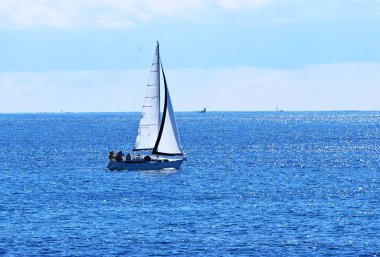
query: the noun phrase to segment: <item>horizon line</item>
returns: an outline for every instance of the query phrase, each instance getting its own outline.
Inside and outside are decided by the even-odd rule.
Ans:
[[[281,113],[304,112],[380,112],[380,110],[359,110],[351,109],[353,110],[345,109],[339,110],[278,110],[280,111],[272,110],[221,110],[207,111],[204,113],[219,113],[223,112],[232,113],[256,113],[260,112]],[[60,111],[58,112],[54,111],[48,112],[50,111],[40,111],[42,112],[36,111],[38,112],[0,112],[0,115],[17,114],[97,114],[95,113],[102,114],[113,114],[134,113],[139,113],[142,111]],[[201,110],[193,110],[191,111],[175,111],[175,113],[199,113]]]

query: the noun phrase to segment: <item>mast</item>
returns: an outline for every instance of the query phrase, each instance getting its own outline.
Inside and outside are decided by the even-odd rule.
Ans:
[[[149,78],[147,86],[142,110],[140,118],[139,125],[134,148],[133,151],[146,150],[151,150],[155,145],[156,140],[158,135],[160,124],[160,66],[159,45],[158,41],[157,44],[155,54],[153,59]]]

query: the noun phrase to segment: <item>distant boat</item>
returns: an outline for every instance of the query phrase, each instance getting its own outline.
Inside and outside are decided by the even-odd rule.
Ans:
[[[284,110],[280,109],[279,111],[278,104],[276,102],[276,112],[284,112]]]
[[[113,151],[110,152],[108,168],[111,170],[157,170],[169,168],[179,169],[185,158],[183,150],[181,145],[174,113],[166,80],[159,52],[159,43],[157,42],[155,53],[148,82],[137,134],[133,151],[138,153],[131,156],[129,154],[124,158],[121,151],[114,157]],[[160,65],[163,77],[164,85],[164,106],[162,116],[160,119]],[[149,151],[148,155],[142,154],[142,151]]]
[[[206,112],[206,108],[202,108],[204,109],[198,112],[200,113],[205,113]]]

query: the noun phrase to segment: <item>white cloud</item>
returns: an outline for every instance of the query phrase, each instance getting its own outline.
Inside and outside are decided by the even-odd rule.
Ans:
[[[68,2],[60,1],[55,2],[39,0],[30,1],[24,0],[13,0],[7,1],[5,0],[0,3],[0,16],[2,27],[10,26],[14,27],[43,26],[63,27],[67,27],[70,25],[70,21],[76,14],[76,9],[71,6]]]
[[[133,70],[135,71],[74,71],[38,72],[10,72],[0,73],[0,108],[1,112],[48,112],[71,111],[119,111],[137,109],[136,107],[141,105],[145,88],[141,86],[146,83],[147,71]],[[136,98],[136,95],[141,95],[140,99]]]
[[[218,5],[223,8],[232,11],[236,11],[242,9],[247,9],[245,8],[252,9],[258,9],[263,7],[271,3],[273,1],[271,0],[218,0]]]
[[[274,110],[277,102],[281,109],[290,110],[380,110],[380,63],[342,63],[338,64],[315,65],[295,70],[260,69],[251,67],[245,67],[229,69],[189,70],[167,70],[166,73],[175,109],[181,111],[197,110],[205,106],[210,110],[231,110],[235,111],[244,110],[249,111]],[[83,72],[0,73],[0,108],[1,112],[100,111],[140,111],[148,75],[146,70],[135,70],[133,71],[93,71]]]
[[[380,99],[380,64],[353,63],[355,64],[337,64],[315,65],[296,70],[279,70],[248,68],[244,68],[223,71],[224,76],[212,81],[213,87],[213,91],[220,95],[220,98],[228,95],[229,101],[237,104],[229,108],[237,110],[273,110],[277,101],[281,108],[289,110],[349,110],[353,109],[360,110],[376,109],[380,110],[380,104],[377,99]],[[222,106],[214,106],[218,109]]]
[[[203,2],[200,0],[185,0],[181,1],[173,0],[160,0],[162,1],[150,0],[141,1],[135,0],[88,0],[84,1],[68,0],[0,0],[0,27],[6,28],[10,27],[14,28],[35,27],[57,27],[62,28],[91,27],[128,27],[139,21],[146,21],[157,16],[173,16],[190,17],[192,13],[203,8]]]
[[[339,17],[349,18],[356,17],[367,17],[378,16],[379,10],[378,0],[322,0],[318,1],[310,0],[179,0],[85,0],[81,1],[73,0],[0,0],[0,28],[17,28],[40,27],[67,28],[98,27],[129,27],[141,22],[146,22],[163,17],[178,19],[183,19],[200,22],[205,21],[221,21],[225,16],[225,12],[230,12],[234,15],[244,12],[251,11],[256,12],[248,19],[267,21],[288,21],[314,19],[325,21],[326,17],[332,19]],[[234,19],[243,19],[243,23],[247,22],[247,17],[236,15]]]

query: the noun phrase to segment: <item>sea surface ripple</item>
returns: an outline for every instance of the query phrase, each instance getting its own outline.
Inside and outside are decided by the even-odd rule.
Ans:
[[[139,113],[0,114],[0,183],[1,187],[0,206],[0,256],[376,256],[380,255],[380,112],[210,112],[206,113],[177,113],[178,125],[187,160],[178,171],[153,171],[111,172],[106,169],[109,149],[132,150],[136,134]]]

